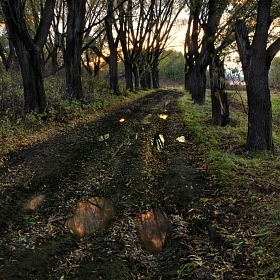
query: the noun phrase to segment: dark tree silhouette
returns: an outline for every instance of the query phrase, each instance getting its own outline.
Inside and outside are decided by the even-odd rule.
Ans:
[[[1,5],[9,38],[11,41],[16,53],[20,66],[24,89],[24,105],[25,113],[36,111],[40,113],[44,112],[46,108],[46,100],[42,76],[41,65],[42,67],[42,50],[49,32],[54,13],[55,0],[46,0],[37,29],[33,38],[27,26],[24,11],[26,1],[14,0],[6,1],[2,0]]]
[[[224,61],[218,56],[214,56],[209,66],[210,74],[211,93],[212,111],[212,125],[226,126],[229,122],[229,104],[227,92],[225,90],[225,76]]]
[[[80,100],[83,99],[83,95],[81,77],[81,58],[83,42],[83,34],[85,26],[86,0],[81,0],[77,1],[73,0],[67,0],[68,15],[67,18],[67,26],[66,45],[64,61],[65,61],[66,88],[67,97]]]
[[[272,0],[259,0],[257,14],[257,22],[252,42],[250,42],[247,28],[244,20],[236,20],[236,39],[245,79],[247,89],[248,105],[248,123],[247,146],[248,150],[270,150],[273,148],[272,129],[272,113],[268,75],[271,62],[274,57],[280,49],[280,38],[276,39],[268,48],[267,46],[269,31],[272,20],[270,13],[271,11]]]
[[[195,103],[202,104],[205,102],[206,81],[206,69],[212,61],[212,58],[215,53],[215,42],[219,25],[223,14],[229,2],[228,0],[212,0],[206,1],[188,0],[187,4],[190,10],[190,15],[188,21],[188,26],[185,41],[185,58],[186,62],[185,73],[185,87],[190,93]]]

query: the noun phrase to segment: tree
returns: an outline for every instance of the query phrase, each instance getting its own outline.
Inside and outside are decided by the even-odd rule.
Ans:
[[[118,71],[118,53],[117,49],[118,43],[118,38],[115,39],[113,31],[113,25],[115,21],[114,16],[114,1],[112,0],[108,0],[107,7],[107,14],[105,18],[105,28],[110,54],[108,58],[109,67],[110,81],[110,89],[115,93],[113,94],[119,95],[119,90]]]
[[[148,1],[136,1],[128,0],[119,5],[118,12],[118,22],[115,23],[115,28],[118,34],[122,50],[122,58],[125,68],[125,73],[126,87],[132,91],[140,89],[140,72],[146,70],[147,54],[148,37],[151,33],[155,20],[153,13],[154,12],[156,0]],[[144,88],[146,88],[145,84]]]
[[[227,92],[225,90],[225,76],[224,61],[217,55],[213,57],[209,68],[210,72],[211,96],[212,110],[212,124],[214,125],[225,126],[229,124],[229,105]]]
[[[19,69],[18,60],[17,60],[15,51],[11,41],[6,34],[1,38],[0,45],[0,54],[1,60],[6,71],[13,70],[18,71]]]
[[[272,129],[272,113],[268,75],[271,62],[274,57],[280,49],[280,38],[277,39],[267,48],[269,31],[272,21],[271,13],[272,0],[259,0],[258,3],[256,26],[252,41],[250,43],[248,30],[246,26],[245,21],[241,19],[236,21],[236,39],[241,62],[247,89],[248,107],[248,129],[246,146],[248,150],[270,150],[273,148]]]
[[[67,18],[66,8],[67,6],[65,0],[57,0],[55,8],[54,17],[50,31],[48,35],[46,44],[45,45],[45,51],[43,75],[45,77],[56,74],[59,70],[65,67],[65,65],[63,57],[65,57],[65,46],[64,42],[66,34],[67,24],[66,26]]]
[[[185,54],[186,66],[185,71],[186,75],[185,82],[185,88],[190,91],[191,96],[195,103],[201,104],[205,103],[206,80],[206,70],[213,56],[215,48],[215,35],[218,29],[219,23],[228,1],[220,0],[199,1],[193,0],[189,0],[187,3],[190,10],[190,14],[188,22],[188,28],[186,33],[185,46]]]
[[[150,87],[152,79],[154,88],[159,87],[158,76],[158,61],[160,55],[167,45],[167,42],[171,35],[171,29],[184,5],[184,1],[176,0],[164,0],[158,1],[154,0],[150,1],[135,1],[129,0],[123,2],[118,8],[118,20],[115,24],[115,30],[117,31],[122,49],[122,58],[125,68],[126,87],[131,90],[135,89],[139,89],[139,83],[143,88]]]
[[[225,89],[225,71],[224,64],[225,56],[231,54],[236,47],[234,43],[235,41],[234,31],[235,27],[235,19],[240,16],[244,19],[249,18],[251,19],[255,12],[256,6],[254,2],[248,2],[243,3],[238,0],[231,1],[226,1],[219,4],[223,5],[217,9],[217,13],[223,13],[223,16],[219,15],[219,26],[216,32],[214,40],[214,50],[211,61],[209,65],[210,75],[211,92],[212,114],[212,124],[222,126],[228,125],[230,121],[229,114],[229,102],[227,93]],[[253,25],[252,24],[248,27],[251,29]]]
[[[184,57],[182,53],[174,50],[166,50],[161,54],[160,58],[159,67],[159,75],[161,79],[161,80],[165,80],[169,82],[180,83],[184,83]]]
[[[229,102],[227,93],[225,90],[225,73],[224,60],[225,54],[229,52],[229,48],[235,40],[233,33],[234,27],[234,22],[233,18],[235,18],[238,9],[237,5],[232,4],[227,7],[223,6],[223,8],[219,11],[229,16],[224,16],[224,21],[219,23],[219,27],[215,35],[214,49],[211,60],[209,64],[210,82],[211,95],[212,113],[212,125],[226,126],[230,122],[229,113]]]
[[[68,97],[80,100],[83,99],[83,95],[81,77],[81,60],[83,41],[83,34],[85,26],[86,0],[78,0],[80,1],[72,0],[67,0],[68,15],[67,18],[67,29],[66,42],[65,57],[64,59],[65,63],[66,85],[66,92]]]
[[[107,59],[106,65],[108,62],[108,58],[101,52],[106,50],[106,45],[105,47],[106,37],[104,24],[104,20],[106,17],[106,10],[107,4],[105,0],[91,0],[87,2],[87,6],[86,21],[87,21],[85,30],[84,35],[84,44],[83,49],[82,62],[83,66],[90,75],[94,74],[95,77],[99,75],[99,71],[101,70],[104,65],[101,58],[102,58],[106,61]]]
[[[158,70],[159,62],[159,58],[168,45],[168,41],[171,37],[171,30],[183,8],[185,7],[185,3],[181,1],[173,0],[167,0],[163,1],[157,2],[153,10],[153,17],[155,20],[148,38],[149,42],[147,45],[147,49],[149,53],[149,58],[148,62],[150,66],[152,77],[153,88],[159,88],[159,68]]]
[[[55,0],[46,0],[45,5],[42,11],[40,20],[34,36],[32,37],[30,31],[27,26],[25,14],[24,12],[26,1],[14,0],[4,1],[6,0],[1,0],[1,5],[9,38],[15,50],[20,66],[24,89],[24,108],[26,113],[33,111],[36,111],[40,113],[44,112],[46,108],[46,100],[41,68],[42,64],[42,52],[53,18],[54,12]]]

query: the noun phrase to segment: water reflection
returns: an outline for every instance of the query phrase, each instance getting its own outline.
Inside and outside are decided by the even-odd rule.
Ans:
[[[152,140],[151,141],[153,146],[157,148],[158,151],[161,151],[164,147],[165,140],[163,135],[158,132],[156,132],[153,136]]]
[[[140,222],[139,231],[138,229],[138,234],[142,248],[150,253],[157,253],[162,251],[164,247],[166,242],[169,224],[165,214],[162,210],[158,209],[153,209],[141,215]]]
[[[107,134],[102,135],[98,137],[98,141],[102,142],[100,141],[107,141],[105,140],[109,139],[110,136],[108,132]]]
[[[179,136],[181,137],[177,137],[176,140],[181,143],[187,143],[186,138],[185,140],[185,136]]]
[[[165,120],[169,117],[168,116],[167,114],[159,114],[159,118]]]
[[[39,195],[34,197],[28,201],[24,207],[24,210],[29,211],[33,211],[37,209],[43,202],[45,199],[45,195],[41,194],[43,195]]]
[[[68,230],[74,235],[79,238],[81,238],[88,234],[90,234],[98,230],[106,228],[110,223],[113,217],[114,213],[114,206],[111,200],[101,197],[95,197],[85,200],[78,202],[73,216],[67,220],[65,225]]]

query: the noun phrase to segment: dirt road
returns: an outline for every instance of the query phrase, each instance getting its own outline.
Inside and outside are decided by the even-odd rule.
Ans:
[[[177,100],[181,96],[178,92],[161,90],[115,110],[108,112],[94,122],[71,129],[66,135],[62,135],[29,149],[23,150],[13,156],[0,171],[0,203],[0,279],[217,279],[227,271],[227,265],[221,259],[223,253],[221,249],[223,241],[213,224],[215,218],[212,210],[204,207],[206,200],[215,197],[214,187],[207,181],[205,169],[199,166],[199,159],[177,107]],[[78,201],[93,196],[109,197],[115,205],[115,215],[111,227],[79,240],[74,238],[64,226],[66,220]],[[141,214],[153,208],[159,208],[167,215],[170,225],[166,246],[161,253],[152,255],[142,250],[137,235],[137,220]],[[37,195],[44,195],[44,201],[37,211],[30,212],[23,211],[23,207],[28,200]],[[160,147],[155,145],[154,136],[158,134],[164,135],[164,144]],[[232,270],[225,279],[232,279]],[[227,216],[231,214],[230,210],[225,209]]]

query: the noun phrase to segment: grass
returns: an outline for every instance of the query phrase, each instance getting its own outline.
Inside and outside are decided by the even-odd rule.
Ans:
[[[219,187],[222,193],[226,195],[228,200],[237,201],[241,206],[244,215],[248,215],[251,219],[245,220],[246,225],[252,228],[254,233],[251,237],[254,243],[255,253],[254,257],[260,259],[258,262],[260,267],[264,265],[264,270],[270,270],[277,274],[277,278],[280,270],[279,262],[280,248],[280,195],[279,197],[280,186],[280,93],[271,93],[273,113],[273,136],[275,148],[273,152],[261,152],[247,153],[243,147],[246,142],[247,130],[247,116],[244,110],[241,99],[246,102],[246,92],[237,93],[230,91],[230,124],[226,127],[219,127],[211,125],[211,103],[208,99],[205,105],[194,105],[189,95],[184,95],[179,101],[179,105],[182,111],[187,128],[191,133],[195,140],[195,144],[203,155],[209,171],[213,176],[215,182]],[[269,279],[267,278],[256,278],[259,279]]]

